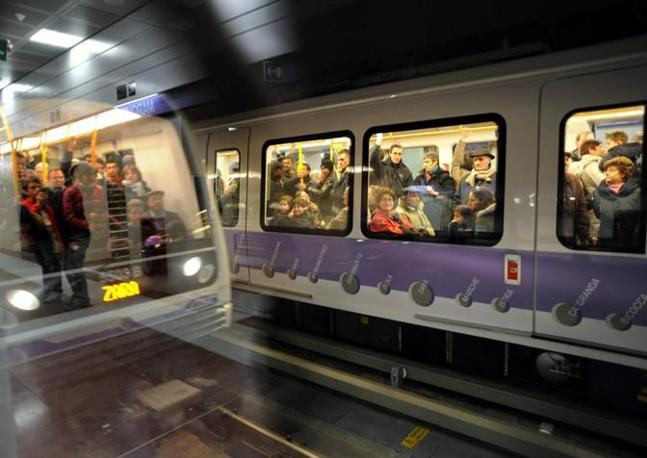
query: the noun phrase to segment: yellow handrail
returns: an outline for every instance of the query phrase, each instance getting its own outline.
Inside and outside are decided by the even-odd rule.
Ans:
[[[14,147],[14,140],[7,117],[4,108],[4,106],[0,104],[0,115],[3,124],[3,128],[6,132],[7,139],[10,146],[10,150],[12,167],[13,178],[14,194],[16,196],[20,196],[20,177],[18,173],[18,167],[16,151]]]

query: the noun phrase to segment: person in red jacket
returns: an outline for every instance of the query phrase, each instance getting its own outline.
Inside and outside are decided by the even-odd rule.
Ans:
[[[385,233],[396,236],[401,236],[407,234],[417,234],[414,228],[408,220],[401,218],[394,212],[395,198],[395,194],[390,188],[382,188],[376,194],[375,200],[377,207],[370,222],[370,229],[372,232]]]
[[[85,162],[81,162],[72,167],[73,184],[66,189],[63,195],[63,213],[67,228],[66,234],[65,267],[67,277],[73,292],[71,301],[66,310],[78,309],[90,306],[87,284],[83,271],[83,266],[86,252],[90,244],[93,228],[91,222],[94,207],[102,205],[103,198],[103,190],[96,182],[96,172],[94,168]]]
[[[20,217],[22,235],[35,256],[38,263],[41,267],[43,276],[43,286],[37,296],[42,303],[54,302],[59,299],[62,291],[62,281],[60,271],[60,256],[62,249],[61,239],[54,212],[45,193],[41,191],[41,182],[36,178],[30,178],[23,183],[23,190],[25,197],[21,200]]]

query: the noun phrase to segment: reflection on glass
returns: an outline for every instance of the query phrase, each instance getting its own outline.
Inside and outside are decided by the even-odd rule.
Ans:
[[[121,109],[109,109],[90,116],[19,137],[0,146],[0,242],[2,262],[0,282],[12,282],[10,307],[43,315],[78,309],[109,302],[111,306],[136,301],[142,297],[162,297],[196,288],[198,276],[203,285],[214,278],[214,257],[207,209],[208,199],[190,169],[178,130],[171,119],[147,117]],[[185,263],[198,255],[200,267],[188,277],[183,275]],[[18,315],[19,320],[29,319],[31,315]]]

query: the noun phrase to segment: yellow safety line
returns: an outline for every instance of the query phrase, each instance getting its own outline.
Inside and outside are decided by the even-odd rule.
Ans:
[[[290,442],[273,432],[243,417],[224,407],[220,407],[217,409],[230,417],[272,439],[310,458],[319,458],[319,455],[297,444]]]

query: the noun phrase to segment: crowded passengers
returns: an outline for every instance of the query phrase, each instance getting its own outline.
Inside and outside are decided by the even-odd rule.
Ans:
[[[185,224],[177,214],[164,208],[164,191],[149,188],[136,164],[133,153],[110,152],[101,157],[74,158],[74,151],[68,149],[60,160],[44,162],[27,154],[16,152],[16,177],[20,184],[21,193],[19,207],[22,254],[28,258],[33,256],[42,269],[43,285],[36,295],[41,303],[62,302],[63,271],[72,291],[72,297],[63,305],[66,310],[80,309],[90,306],[87,281],[83,268],[87,261],[107,259],[121,261],[157,255],[173,244],[180,244],[190,237]]]
[[[641,188],[640,174],[642,159],[642,137],[639,133],[631,143],[628,134],[623,131],[614,131],[606,133],[604,142],[597,141],[590,131],[582,131],[576,135],[576,149],[564,152],[564,172],[561,196],[561,213],[558,219],[558,235],[564,244],[573,248],[593,247],[618,251],[635,251],[641,248],[640,230],[641,226]]]
[[[318,170],[314,173],[310,164],[304,161],[295,163],[288,155],[275,158],[268,164],[269,178],[266,211],[269,227],[329,230],[345,230],[348,224],[351,177],[350,168],[350,152],[346,149],[341,149],[333,154],[334,160],[329,156],[321,160]]]
[[[422,169],[414,176],[404,159],[404,148],[396,138],[387,148],[382,148],[383,137],[379,134],[372,138],[369,154],[370,171],[369,175],[368,206],[370,213],[369,230],[374,233],[381,233],[396,237],[411,236],[415,238],[432,239],[440,236],[456,238],[472,238],[485,237],[495,232],[496,188],[496,175],[495,156],[488,144],[482,142],[475,148],[466,148],[465,140],[469,135],[468,131],[460,130],[460,139],[453,149],[451,164],[440,164],[439,150],[435,144],[423,147]]]
[[[404,147],[396,139],[383,146],[383,134],[371,136],[369,153],[368,228],[373,233],[381,233],[396,237],[435,238],[439,236],[471,237],[480,236],[485,237],[494,232],[496,203],[496,176],[495,155],[487,142],[480,142],[477,148],[466,148],[465,140],[470,132],[461,129],[459,143],[454,147],[451,172],[449,164],[441,164],[437,145],[430,145],[423,148],[422,168],[415,175],[404,160]],[[348,218],[351,178],[349,149],[324,154],[317,171],[309,163],[303,160],[295,161],[296,152],[293,148],[282,154],[273,146],[268,151],[268,182],[265,213],[268,227],[294,228],[315,230],[348,229]],[[463,207],[459,214],[455,210],[459,205]]]

